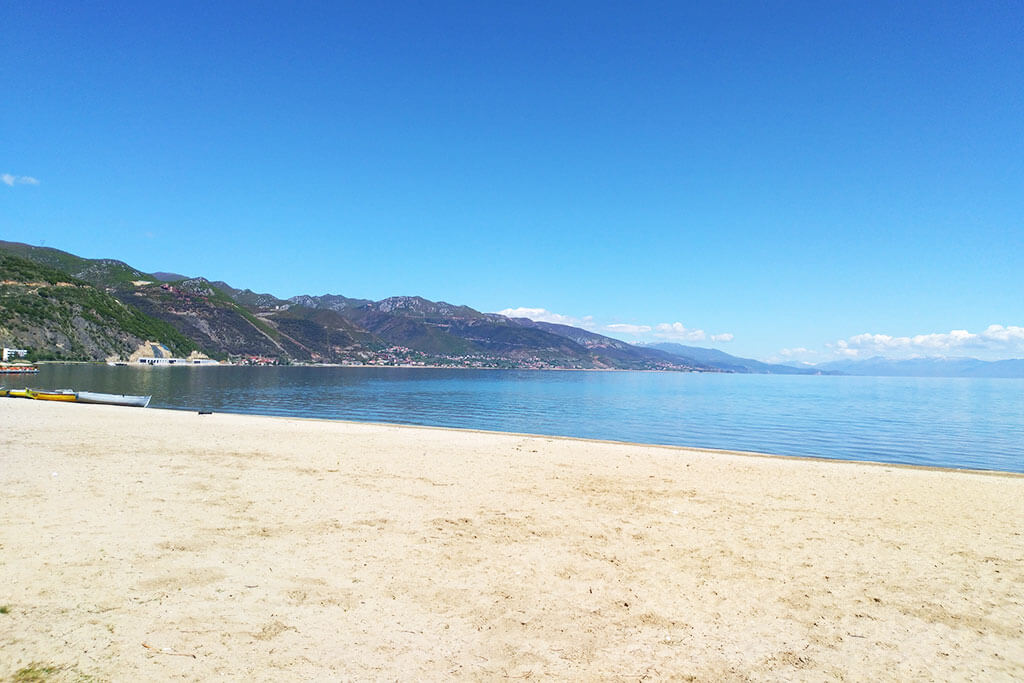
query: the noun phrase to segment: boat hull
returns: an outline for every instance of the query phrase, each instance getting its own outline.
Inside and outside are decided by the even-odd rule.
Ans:
[[[110,394],[95,392],[80,391],[76,394],[78,402],[95,404],[112,405],[135,407],[147,407],[151,399],[151,396],[143,396]]]
[[[27,390],[28,397],[39,400],[44,400],[68,402],[73,402],[77,400],[77,396],[75,392],[71,391],[43,391]]]

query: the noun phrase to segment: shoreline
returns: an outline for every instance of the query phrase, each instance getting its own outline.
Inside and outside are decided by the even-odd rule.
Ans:
[[[0,601],[0,679],[34,666],[52,668],[68,679],[406,679],[557,678],[835,679],[844,678],[954,679],[1024,677],[1024,534],[1024,478],[1017,474],[745,454],[492,432],[296,418],[7,400],[0,407],[11,428],[0,433],[0,558],[5,578]]]
[[[202,410],[203,414],[221,414],[285,420],[293,420],[417,429],[444,430],[459,432],[576,441],[632,447],[642,447],[774,459],[790,459],[855,464],[883,467],[971,473],[1018,477],[1024,478],[1024,471],[997,469],[987,469],[891,462],[879,460],[863,460],[817,456],[715,448],[699,446],[626,441],[567,435],[504,431],[452,426],[333,418],[281,415],[224,410],[208,411]],[[167,411],[179,413],[192,413],[201,411],[197,408],[161,407],[146,407],[150,411]],[[16,398],[12,400],[27,400]]]
[[[563,440],[629,446],[646,447],[673,451],[703,453],[752,458],[760,458],[863,465],[874,467],[891,467],[943,472],[960,472],[1024,478],[1024,472],[1013,470],[983,469],[968,467],[944,467],[940,465],[921,465],[910,463],[893,463],[882,460],[856,460],[848,458],[831,458],[824,456],[805,456],[757,451],[740,451],[733,449],[714,449],[706,446],[640,441],[624,441],[584,436],[571,436],[563,434],[547,434],[531,432],[520,432],[439,425],[423,425],[399,422],[383,422],[371,420],[348,420],[341,418],[322,418],[220,410],[216,411],[202,411],[203,415],[228,415],[276,420],[292,420],[353,425],[371,425],[404,429],[426,429],[483,434],[489,434]],[[146,411],[167,411],[173,413],[199,413],[200,409],[159,407],[149,407]],[[13,400],[27,400],[24,398],[13,398]]]
[[[116,367],[123,368],[141,368],[147,370],[169,370],[179,368],[346,368],[361,370],[472,370],[506,372],[569,373],[675,373],[709,375],[743,375],[749,373],[737,373],[721,370],[672,370],[655,368],[647,369],[621,368],[474,368],[467,366],[411,366],[365,365],[357,366],[342,364],[338,362],[292,362],[280,365],[248,365],[243,362],[236,364],[232,362],[217,361],[216,365],[191,366],[186,364],[167,366],[153,366],[141,364],[129,364]],[[34,365],[69,366],[100,366],[109,367],[105,360],[34,360]],[[793,375],[785,375],[785,377],[823,377],[825,374],[801,373]]]
[[[280,415],[219,410],[215,411],[202,411],[203,415],[215,414],[254,417],[290,421],[308,421],[316,423],[337,423],[351,425],[367,425],[405,429],[438,430],[473,434],[505,436],[588,443],[616,446],[658,449],[685,452],[693,452],[731,456],[832,463],[943,472],[964,473],[1024,478],[1024,472],[1010,470],[982,469],[963,467],[948,467],[907,463],[893,463],[882,461],[786,454],[693,446],[626,441],[552,434],[480,429],[475,428],[364,420]],[[191,408],[149,407],[145,410],[196,413],[200,411]]]

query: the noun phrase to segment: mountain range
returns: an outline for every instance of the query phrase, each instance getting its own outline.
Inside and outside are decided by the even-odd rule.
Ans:
[[[717,367],[721,370],[736,373],[771,374],[803,375],[844,374],[833,369],[820,368],[813,366],[799,367],[782,364],[771,364],[751,359],[734,356],[719,350],[664,342],[649,344],[645,348],[655,348],[682,357],[690,358],[696,361]]]
[[[946,377],[1024,378],[1024,359],[1013,359],[994,361],[985,361],[973,358],[922,357],[907,359],[889,359],[877,356],[866,359],[846,359],[822,363],[811,366],[801,364],[796,366],[802,369],[817,369],[822,371],[849,375],[868,376]]]
[[[256,358],[288,363],[401,364],[499,368],[539,368],[722,371],[716,367],[656,349],[639,347],[586,331],[476,311],[470,307],[431,301],[415,296],[398,296],[376,301],[333,295],[299,295],[287,300],[199,277],[188,277],[172,272],[147,273],[115,259],[88,259],[55,249],[0,241],[0,344],[31,350],[33,359],[76,360],[124,359],[146,341],[165,343],[175,354],[200,353],[222,360]]]
[[[664,370],[801,375],[824,374],[967,377],[1024,377],[1024,359],[989,362],[968,358],[943,358],[842,360],[818,364],[773,364],[731,355],[720,350],[669,343],[635,345],[572,326],[514,318],[414,296],[397,296],[375,301],[332,294],[304,294],[285,299],[216,281],[169,272],[147,273],[116,259],[89,259],[52,248],[0,241],[0,346],[29,349],[35,360],[105,360],[126,358],[146,342],[161,342],[177,355],[200,354],[222,360],[257,360],[261,362],[456,366],[460,367]]]

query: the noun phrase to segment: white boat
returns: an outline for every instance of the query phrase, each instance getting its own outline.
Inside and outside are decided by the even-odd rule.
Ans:
[[[147,407],[151,399],[151,396],[142,396],[111,394],[84,391],[80,391],[76,392],[77,402],[87,403],[124,406],[139,407]]]

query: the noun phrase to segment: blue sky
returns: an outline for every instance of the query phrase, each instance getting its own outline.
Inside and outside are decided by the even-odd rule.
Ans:
[[[1024,6],[1017,3],[508,3],[43,3],[7,3],[0,10],[0,237],[125,261],[144,270],[200,275],[280,296],[327,292],[370,298],[413,293],[489,311],[536,309],[535,317],[567,320],[630,341],[672,340],[764,359],[926,355],[1024,357]]]

